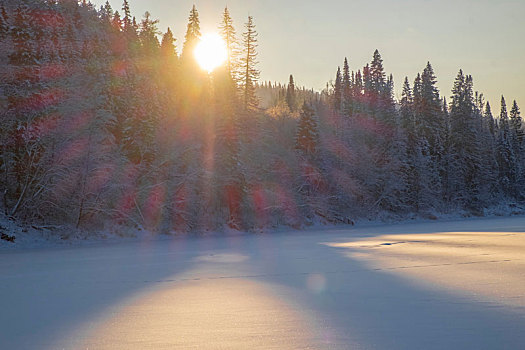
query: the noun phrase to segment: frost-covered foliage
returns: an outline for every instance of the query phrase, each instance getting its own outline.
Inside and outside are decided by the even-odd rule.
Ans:
[[[504,102],[498,122],[480,94],[473,93],[473,77],[458,74],[449,107],[440,96],[430,63],[411,86],[406,79],[401,101],[393,99],[393,77],[387,76],[378,50],[365,68],[352,73],[347,59],[337,74],[334,86],[320,93],[297,87],[292,75],[287,85],[257,82],[257,34],[252,16],[248,20],[239,46],[233,21],[225,9],[220,30],[233,53],[226,65],[209,75],[198,68],[191,52],[200,36],[199,12],[192,7],[183,44],[178,45],[170,29],[160,34],[156,22],[147,11],[141,21],[132,16],[127,0],[119,13],[107,3],[98,10],[86,1],[6,0],[0,8],[0,173],[1,206],[6,215],[28,221],[48,224],[65,223],[88,229],[111,223],[132,225],[165,232],[214,229],[227,225],[241,230],[282,224],[296,227],[319,218],[327,222],[350,222],[350,218],[374,217],[382,213],[402,215],[466,210],[476,214],[489,205],[523,198],[523,130],[519,107],[514,103],[509,118]]]
[[[333,127],[333,138],[344,145],[343,149],[353,155],[349,162],[338,163],[338,158],[332,162],[344,173],[358,181],[357,188],[366,195],[351,205],[359,207],[369,202],[368,209],[404,213],[410,212],[427,215],[460,211],[479,216],[487,208],[503,202],[518,202],[524,200],[523,177],[523,127],[519,109],[515,100],[509,121],[504,98],[499,120],[494,118],[489,104],[484,101],[483,95],[473,90],[473,78],[459,70],[453,89],[450,103],[441,97],[436,85],[437,80],[430,63],[417,75],[412,88],[407,77],[404,82],[401,99],[396,103],[392,97],[393,79],[385,76],[380,55],[376,50],[370,64],[348,77],[348,66],[346,58],[343,76],[338,68],[334,85],[326,94],[330,108],[328,119],[338,120]]]

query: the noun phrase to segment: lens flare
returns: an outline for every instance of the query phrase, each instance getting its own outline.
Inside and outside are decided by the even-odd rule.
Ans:
[[[209,33],[202,36],[194,51],[194,55],[197,61],[201,68],[209,72],[211,72],[215,69],[223,64],[226,60],[228,55],[226,46],[223,40],[218,33]]]

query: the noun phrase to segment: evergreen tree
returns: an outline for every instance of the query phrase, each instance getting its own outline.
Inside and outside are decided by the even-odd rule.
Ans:
[[[383,65],[383,61],[380,54],[378,50],[376,49],[373,55],[372,61],[370,65],[370,84],[371,84],[370,88],[377,96],[381,93],[384,88],[386,79],[386,75],[384,71]]]
[[[333,104],[333,110],[337,112],[340,112],[342,107],[342,79],[340,67],[338,67],[336,75],[335,83],[333,89],[333,94],[332,98]]]
[[[473,92],[473,81],[471,75],[466,75],[460,70],[456,78],[452,92],[452,98],[450,111],[451,127],[451,151],[454,155],[452,167],[451,178],[452,190],[456,197],[452,199],[459,201],[465,208],[479,210],[480,201],[481,187],[483,178],[480,143],[481,127],[481,113],[477,112]]]
[[[392,96],[392,92],[387,83],[386,74],[384,70],[382,58],[378,50],[375,50],[371,64],[368,67],[365,79],[365,88],[370,112],[374,117],[374,118],[390,125],[393,125],[393,117],[391,114],[391,106],[393,103]]]
[[[509,124],[510,130],[510,142],[514,156],[514,165],[513,163],[514,171],[514,190],[518,198],[525,192],[523,188],[525,181],[525,175],[523,172],[525,156],[524,155],[524,146],[523,142],[524,138],[524,132],[519,108],[516,101],[514,99],[510,114]]]
[[[375,124],[380,131],[368,135],[362,141],[370,145],[373,156],[370,170],[376,182],[371,185],[370,190],[374,200],[381,209],[392,211],[399,210],[402,204],[401,193],[405,191],[406,183],[402,181],[397,181],[402,175],[402,165],[400,161],[400,154],[404,151],[405,145],[398,139],[400,135],[397,124],[397,114],[393,97],[393,76],[387,78],[383,66],[383,62],[378,50],[375,50],[371,64],[364,67],[364,82],[365,98],[368,108],[370,122]]]
[[[139,29],[139,25],[138,24],[135,16],[133,16],[132,23],[133,32],[136,33],[138,33]]]
[[[256,95],[256,84],[260,74],[256,67],[257,63],[257,37],[258,35],[256,31],[252,16],[249,16],[245,27],[246,31],[243,34],[243,45],[244,47],[243,56],[241,60],[242,78],[241,87],[242,85],[243,105],[245,111],[252,111],[258,108],[259,101]]]
[[[445,122],[445,140],[448,140],[448,131],[450,128],[450,119],[449,110],[446,97],[443,97],[442,107],[442,111]]]
[[[99,13],[99,15],[103,22],[109,23],[111,22],[114,15],[113,10],[109,2],[110,1],[106,1],[104,5],[101,6]]]
[[[437,87],[436,88],[437,81],[429,61],[420,77],[420,82],[418,81],[419,75],[414,85],[414,99],[416,114],[416,125],[418,129],[419,136],[424,138],[428,141],[430,154],[436,162],[440,163],[444,154],[445,133],[446,127],[445,120],[442,112],[441,101]]]
[[[476,119],[481,121],[478,138],[480,143],[480,150],[481,166],[480,175],[482,188],[480,197],[486,205],[498,197],[501,192],[497,177],[498,173],[498,167],[496,153],[497,149],[496,140],[494,136],[495,125],[489,102],[484,102],[482,94],[477,94],[477,103],[475,107]]]
[[[286,93],[286,102],[291,111],[294,112],[296,108],[296,96],[295,85],[293,77],[293,75],[290,75],[289,82]]]
[[[373,106],[374,102],[373,86],[372,81],[370,70],[370,65],[366,64],[363,68],[362,77],[363,84],[362,105],[362,111],[367,113],[368,116],[373,116],[374,114]]]
[[[123,15],[124,15],[122,19],[123,27],[124,32],[128,33],[126,32],[133,30],[132,22],[132,18],[129,4],[128,0],[124,0],[123,3],[122,7]]]
[[[510,125],[508,115],[505,98],[502,95],[501,100],[501,107],[498,126],[502,133],[505,138],[507,138],[510,131]]]
[[[345,115],[350,116],[352,115],[352,84],[351,80],[349,67],[347,58],[345,57],[343,68],[342,85],[342,101],[343,111]]]
[[[123,35],[124,33],[123,40],[127,48],[124,56],[128,57],[135,57],[139,53],[141,48],[141,44],[138,31],[139,29],[135,17],[132,17],[129,5],[128,0],[124,0],[122,8],[123,13],[123,17],[121,19],[121,24]],[[145,17],[146,15],[149,18],[149,12],[146,11]]]
[[[362,112],[363,108],[362,103],[363,105],[363,82],[362,75],[360,70],[359,69],[356,73],[354,78],[352,82],[352,90],[353,106],[352,111],[354,115],[358,114],[358,113]]]
[[[491,110],[491,107],[489,102],[485,103],[484,117],[486,121],[487,128],[490,134],[494,138],[496,134],[497,126]]]
[[[392,132],[397,120],[396,115],[396,110],[394,96],[394,85],[393,76],[394,75],[390,74],[386,82],[384,87],[379,96],[380,105],[379,116],[385,125],[391,128]]]
[[[227,70],[231,77],[235,80],[238,78],[239,71],[238,62],[238,58],[239,54],[238,49],[238,44],[236,36],[236,33],[231,16],[227,7],[225,7],[223,14],[222,20],[219,26],[220,32],[225,43],[228,54],[226,64]]]
[[[159,33],[157,26],[159,20],[151,20],[150,13],[146,11],[143,19],[141,22],[139,37],[142,45],[142,53],[146,56],[151,58],[158,57],[160,46],[157,37]]]
[[[113,15],[112,21],[112,25],[115,31],[120,32],[122,29],[122,21],[120,17],[120,15],[118,11],[115,11]]]
[[[241,143],[240,140],[241,129],[239,124],[240,120],[238,116],[239,104],[236,84],[226,66],[222,69],[218,69],[214,74],[215,108],[215,113],[218,119],[216,131],[217,139],[215,150],[215,162],[216,166],[215,181],[219,192],[217,196],[222,205],[227,205],[228,211],[227,223],[231,228],[240,229],[242,222],[241,214],[242,210],[241,203],[243,200],[246,192],[242,161],[239,155]]]
[[[419,210],[427,211],[436,205],[436,198],[440,198],[443,192],[443,179],[446,178],[444,160],[445,156],[444,152],[445,148],[444,131],[445,125],[441,107],[441,101],[439,97],[439,92],[436,86],[436,78],[430,63],[428,63],[422,74],[418,74],[414,82],[413,91],[415,121],[417,140],[417,159],[419,171],[418,178],[419,195],[418,202],[418,206]]]
[[[399,113],[400,115],[400,127],[403,133],[401,137],[405,141],[404,150],[405,159],[402,159],[404,179],[406,186],[405,200],[408,207],[417,210],[419,194],[417,159],[417,143],[415,126],[413,100],[414,100],[408,77],[405,77],[400,103]]]
[[[421,76],[421,75],[422,74],[418,73],[414,81],[413,88],[413,95],[414,105],[420,108],[422,107],[422,100],[421,102],[422,96]],[[418,110],[417,112],[419,113],[422,111]]]
[[[193,60],[193,52],[198,41],[201,35],[200,29],[200,25],[199,14],[194,4],[191,11],[190,10],[189,20],[182,49],[181,58],[185,61]]]
[[[166,31],[163,35],[162,40],[160,46],[160,50],[162,55],[165,59],[170,60],[173,62],[177,60],[178,56],[177,55],[175,41],[176,43],[176,40],[173,35],[171,29],[168,27]]]
[[[415,127],[414,115],[413,110],[413,99],[412,90],[409,82],[407,77],[405,77],[400,103],[400,121],[401,126],[405,131],[409,139],[414,137]]]
[[[510,197],[517,198],[522,190],[518,185],[517,187],[519,174],[518,173],[518,164],[517,159],[513,145],[514,143],[514,136],[511,129],[505,100],[502,95],[501,102],[501,107],[498,128],[499,132],[497,142],[497,159],[499,171],[498,177],[504,194]]]
[[[168,27],[162,38],[160,46],[161,66],[160,68],[161,74],[159,82],[162,86],[165,114],[172,116],[176,114],[177,106],[177,100],[180,94],[179,91],[180,86],[179,85],[180,80],[179,61],[178,56],[176,51],[175,38],[174,38],[170,28]]]
[[[513,131],[517,139],[517,143],[520,147],[523,145],[524,133],[520,111],[518,106],[516,100],[514,100],[513,103],[510,113],[510,117],[509,124],[510,127]]]
[[[298,124],[297,129],[295,141],[296,144],[296,148],[306,155],[313,156],[318,152],[319,134],[318,125],[313,109],[305,102],[302,107]]]

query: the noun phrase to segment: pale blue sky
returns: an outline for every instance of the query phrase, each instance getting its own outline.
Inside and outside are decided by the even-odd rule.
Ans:
[[[509,105],[514,98],[525,112],[525,0],[324,0],[320,1],[292,0],[226,0],[222,1],[202,0],[129,0],[132,12],[139,19],[147,9],[159,22],[161,30],[171,27],[181,48],[189,11],[194,2],[199,12],[203,31],[215,31],[225,5],[229,6],[238,34],[243,31],[243,25],[248,15],[253,15],[259,34],[259,55],[261,79],[285,82],[292,73],[299,85],[321,89],[334,75],[336,69],[347,55],[352,70],[357,70],[370,61],[373,52],[377,47],[382,55],[387,72],[393,73],[398,93],[405,75],[412,82],[417,72],[422,70],[429,59],[436,72],[441,93],[448,97],[455,77],[460,68],[474,77],[475,89],[483,92],[492,105],[494,112],[499,111],[500,94],[504,94]],[[121,0],[110,0],[111,5],[120,12]],[[106,0],[94,0],[95,4],[99,5]]]

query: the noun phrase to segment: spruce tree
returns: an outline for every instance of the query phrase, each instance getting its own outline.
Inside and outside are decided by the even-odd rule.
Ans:
[[[186,63],[190,60],[193,61],[193,52],[198,41],[201,35],[200,29],[200,25],[199,14],[194,4],[189,16],[188,23],[182,50],[181,57]]]
[[[296,109],[296,96],[295,85],[293,75],[290,75],[289,79],[289,83],[287,87],[286,96],[286,102],[291,111],[294,112]]]
[[[122,7],[123,15],[124,15],[122,18],[123,28],[125,32],[132,30],[132,18],[129,4],[128,0],[124,0],[123,3]]]
[[[140,51],[141,47],[141,43],[139,37],[139,29],[137,25],[135,17],[132,17],[128,0],[124,0],[122,8],[123,14],[121,21],[122,31],[124,35],[123,37],[125,42],[126,48],[125,57],[134,57],[138,55]],[[148,17],[151,15],[146,11]]]
[[[408,137],[411,138],[409,135],[414,135],[415,130],[415,125],[413,109],[413,99],[412,90],[409,82],[407,77],[405,77],[400,103],[400,121],[401,126],[405,131]]]
[[[394,96],[394,85],[393,76],[394,75],[390,74],[386,81],[384,87],[379,96],[380,105],[379,116],[383,123],[390,128],[393,132],[397,122],[396,111]]]
[[[373,108],[374,100],[373,87],[369,64],[365,64],[367,66],[363,67],[362,78],[363,83],[362,106],[362,111],[367,113],[369,117],[374,114]]]
[[[345,57],[343,68],[342,85],[342,106],[344,114],[348,116],[352,116],[352,85],[349,67],[347,58]]]
[[[117,32],[120,32],[122,29],[122,21],[120,17],[120,15],[118,11],[115,11],[113,15],[112,22],[113,29]]]
[[[499,122],[498,124],[499,128],[502,132],[505,137],[507,136],[510,130],[510,125],[508,115],[505,98],[502,95],[501,100],[501,106],[499,118]]]
[[[446,133],[447,134],[450,127],[450,119],[449,110],[446,97],[443,97],[442,108],[442,110],[443,116],[445,120],[445,131]],[[445,140],[446,140],[448,136],[446,134],[445,138]]]
[[[365,89],[367,92],[367,99],[370,111],[374,118],[384,123],[391,125],[393,125],[393,117],[391,114],[391,106],[393,103],[392,96],[392,92],[387,84],[386,74],[384,70],[382,58],[378,50],[375,50],[372,61],[368,67],[368,72],[365,83]]]
[[[403,197],[408,207],[413,210],[418,211],[419,199],[419,184],[418,153],[418,141],[416,135],[416,131],[414,109],[414,96],[407,76],[405,78],[402,91],[401,99],[399,103],[400,128],[402,132],[400,141],[405,143],[401,153],[402,157],[400,160],[402,165],[402,177],[399,181],[404,181],[406,185],[405,193]]]
[[[307,156],[316,156],[318,149],[319,135],[318,125],[313,109],[304,101],[300,115],[300,118],[298,123],[295,141],[297,149]]]
[[[466,75],[460,70],[456,78],[452,92],[452,97],[450,110],[451,128],[450,134],[451,144],[450,151],[453,155],[452,168],[450,179],[455,198],[461,204],[468,209],[478,210],[480,205],[480,198],[482,182],[485,178],[482,166],[480,141],[481,131],[481,113],[477,112],[473,91],[473,80],[470,75]]]
[[[339,112],[341,111],[342,105],[342,81],[341,70],[339,66],[336,73],[336,77],[333,89],[332,103],[332,107],[334,111]]]
[[[363,84],[362,75],[360,70],[359,69],[356,73],[354,78],[352,82],[352,86],[353,110],[353,115],[355,115],[361,112],[362,112],[363,108],[362,103],[363,105]]]
[[[176,40],[173,35],[171,29],[168,27],[165,33],[163,34],[162,39],[160,46],[160,50],[163,57],[168,60],[175,61],[176,61],[178,57],[177,55],[175,41],[176,43]]]
[[[444,155],[444,149],[446,125],[441,106],[441,101],[437,87],[437,81],[430,63],[429,61],[420,77],[420,82],[416,81],[414,88],[414,98],[418,131],[419,135],[427,140],[430,148],[430,154],[436,162],[440,163]]]
[[[384,88],[386,80],[386,75],[384,71],[383,65],[383,61],[380,54],[378,50],[376,49],[373,55],[372,61],[370,65],[370,80],[371,84],[370,88],[376,95],[380,94]]]
[[[485,195],[486,199],[493,200],[497,198],[497,195],[500,191],[500,187],[498,181],[497,147],[497,126],[491,110],[490,102],[486,102],[483,107],[482,118],[482,136],[481,136],[483,144],[483,160],[486,171],[486,181],[488,182]]]
[[[114,15],[113,10],[109,2],[110,1],[106,1],[104,5],[101,5],[99,12],[99,15],[102,20],[107,23],[110,23]]]
[[[517,139],[517,143],[521,146],[522,146],[524,137],[524,133],[520,111],[518,106],[516,100],[514,100],[513,103],[510,113],[509,125],[510,127],[513,131]]]
[[[257,38],[258,34],[256,31],[252,16],[249,16],[245,26],[246,31],[243,34],[243,55],[241,60],[242,78],[241,87],[242,85],[243,105],[245,111],[252,111],[258,108],[259,101],[256,95],[256,84],[260,74],[256,67],[257,63]]]
[[[214,84],[215,98],[214,102],[215,106],[214,111],[217,118],[216,131],[215,162],[216,170],[214,176],[217,189],[219,190],[218,197],[223,205],[227,204],[228,212],[227,224],[232,228],[240,229],[242,220],[241,215],[241,202],[245,195],[244,177],[243,170],[242,161],[239,155],[241,142],[240,143],[239,107],[236,84],[226,66],[226,68],[215,71],[213,81]]]
[[[498,127],[499,133],[497,143],[497,157],[499,172],[499,177],[504,194],[510,197],[515,197],[521,192],[521,188],[517,190],[516,186],[518,182],[518,163],[513,145],[514,143],[514,136],[511,129],[505,99],[502,95],[501,102],[501,106]]]
[[[441,102],[436,85],[436,78],[430,63],[428,63],[422,74],[418,74],[414,82],[413,91],[413,103],[417,140],[418,183],[419,191],[418,210],[426,211],[436,206],[436,198],[440,198],[443,192],[443,185],[442,180],[446,177],[445,173],[446,169],[444,165],[444,120],[441,107]]]
[[[226,67],[228,72],[234,81],[238,80],[239,68],[238,59],[239,53],[238,48],[238,44],[236,36],[236,31],[233,25],[233,21],[230,15],[229,11],[227,7],[225,7],[222,19],[219,27],[221,35],[226,45],[227,53]]]
[[[150,13],[146,11],[143,19],[141,23],[139,36],[142,47],[141,48],[143,54],[147,57],[153,58],[157,58],[159,53],[160,45],[158,41],[157,36],[159,32],[157,26],[159,20],[151,20]]]
[[[492,136],[494,138],[496,134],[497,126],[497,125],[492,113],[490,104],[488,101],[485,105],[484,116],[488,130]]]
[[[509,126],[511,130],[511,137],[510,141],[514,157],[514,171],[515,175],[514,190],[518,196],[525,192],[523,188],[525,180],[525,175],[522,170],[525,166],[524,161],[525,160],[524,153],[524,146],[523,142],[524,138],[524,132],[519,108],[516,101],[514,99],[510,113]]]
[[[444,122],[442,114],[441,102],[436,84],[437,84],[437,80],[430,62],[428,62],[421,76],[421,94],[422,104],[421,117],[422,127],[424,135],[427,139],[432,141],[431,144],[432,147],[437,147],[436,142],[442,141],[437,139],[441,137],[444,130]]]

